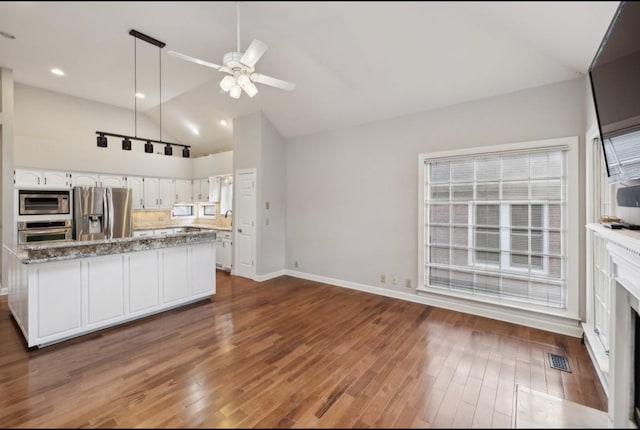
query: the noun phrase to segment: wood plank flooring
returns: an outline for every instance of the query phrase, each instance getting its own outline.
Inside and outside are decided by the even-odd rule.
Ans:
[[[586,350],[579,339],[474,316],[285,276],[260,283],[218,272],[216,295],[207,300],[120,326],[29,352],[7,306],[7,296],[0,297],[0,427],[346,427],[511,427],[516,384],[606,411],[606,399]],[[551,352],[568,356],[572,373],[551,369],[546,353]]]

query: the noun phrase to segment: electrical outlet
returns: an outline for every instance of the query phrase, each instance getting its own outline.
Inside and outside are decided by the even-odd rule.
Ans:
[[[298,268],[298,262],[296,259],[294,262],[294,268]]]
[[[407,288],[411,288],[411,279],[406,279],[405,282],[405,287]]]
[[[385,274],[381,274],[380,277],[380,281],[381,283],[385,283],[386,281],[386,276]]]
[[[395,284],[397,284],[397,276],[395,275],[393,275],[392,279],[392,283]]]

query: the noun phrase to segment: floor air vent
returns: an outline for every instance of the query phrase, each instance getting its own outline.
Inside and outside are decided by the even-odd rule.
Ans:
[[[549,353],[549,359],[551,368],[552,368],[567,372],[571,372],[567,358],[563,356],[551,353]]]

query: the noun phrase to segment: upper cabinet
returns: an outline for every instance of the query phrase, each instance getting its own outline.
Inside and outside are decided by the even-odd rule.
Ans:
[[[220,213],[223,215],[228,211],[232,210],[233,194],[233,175],[227,175],[222,177],[221,181],[220,194]]]
[[[159,180],[159,209],[171,209],[175,201],[175,179],[161,178]]]
[[[90,186],[113,187],[118,188],[127,187],[125,176],[79,172],[71,172],[69,174],[71,181],[71,187],[82,186]]]
[[[194,179],[192,182],[192,194],[194,202],[201,202],[208,201],[209,197],[209,178],[204,178],[202,179]]]
[[[209,179],[209,202],[220,202],[220,197],[221,182],[222,176],[210,176]]]
[[[69,174],[63,171],[59,171],[36,169],[29,169],[17,168],[14,172],[14,183],[15,187],[26,188],[70,188],[70,181]]]
[[[95,173],[73,172],[70,173],[71,181],[71,187],[82,186],[88,186],[93,187],[98,186],[99,180],[99,175]]]
[[[105,174],[106,175],[100,174],[99,177],[99,185],[103,187],[123,188],[127,188],[127,178],[124,176],[111,175]]]
[[[193,202],[192,191],[192,181],[183,179],[175,179],[175,203],[189,203]]]
[[[143,190],[144,186],[144,182],[142,177],[134,176],[127,176],[127,185],[132,191],[132,209],[136,210],[144,208],[144,194]]]

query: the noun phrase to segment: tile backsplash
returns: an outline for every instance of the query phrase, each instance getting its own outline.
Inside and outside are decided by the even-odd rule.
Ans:
[[[132,214],[133,216],[133,229],[155,228],[168,226],[185,225],[199,224],[223,228],[230,228],[232,224],[232,218],[231,214],[226,218],[218,212],[220,205],[216,205],[216,219],[195,217],[186,219],[172,219],[171,214],[171,210],[134,210]],[[197,213],[197,205],[196,210]]]

